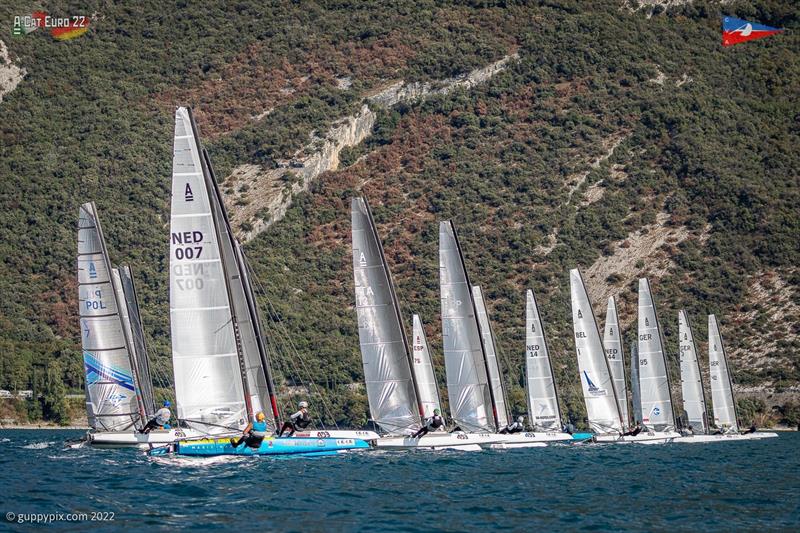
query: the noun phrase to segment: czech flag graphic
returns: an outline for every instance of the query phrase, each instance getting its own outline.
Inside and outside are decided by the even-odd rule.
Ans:
[[[723,46],[732,46],[744,42],[763,38],[783,31],[783,29],[776,28],[756,23],[749,22],[738,18],[727,16],[723,16],[722,43]]]

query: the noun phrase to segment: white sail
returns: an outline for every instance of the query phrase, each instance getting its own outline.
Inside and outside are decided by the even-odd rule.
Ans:
[[[642,424],[649,429],[656,431],[669,431],[675,429],[675,420],[673,411],[667,365],[654,303],[648,280],[643,278],[639,280],[638,301],[638,368],[643,419]]]
[[[627,425],[629,420],[627,394],[623,346],[622,341],[622,334],[620,329],[615,299],[612,295],[608,300],[603,342],[605,348],[611,374],[614,381],[614,388],[617,395],[617,400],[620,412],[623,422]]]
[[[245,398],[244,376],[241,368],[239,351],[215,219],[202,152],[190,112],[185,108],[178,108],[175,117],[170,236],[170,311],[173,365],[178,418],[192,427],[209,434],[226,433],[243,427],[248,417]]]
[[[631,388],[631,399],[633,418],[634,424],[642,422],[642,412],[640,386],[638,368],[638,341],[632,342],[630,347],[631,353],[630,378]]]
[[[694,433],[708,433],[706,404],[701,375],[693,334],[686,311],[682,310],[679,313],[679,345],[681,380],[681,384],[684,408],[688,424],[691,425]]]
[[[120,316],[120,308],[111,275],[111,265],[94,203],[85,203],[79,209],[77,267],[80,326],[86,383],[87,411],[90,426],[95,430],[108,431],[121,431],[128,430],[141,421],[142,414],[131,362],[129,339]]]
[[[480,286],[472,286],[472,294],[476,309],[479,327],[481,334],[489,380],[492,391],[492,397],[498,428],[503,428],[509,425],[509,415],[501,365],[498,356],[493,332]]]
[[[592,308],[582,277],[578,269],[571,269],[570,274],[571,302],[576,351],[589,424],[592,430],[598,434],[616,434],[622,431],[623,427],[610,370]]]
[[[423,416],[427,418],[433,415],[434,409],[441,409],[438,387],[427,341],[422,322],[417,314],[413,315],[412,341],[413,369],[423,411]]]
[[[136,384],[139,392],[146,419],[151,419],[155,412],[155,403],[152,378],[142,322],[132,271],[129,266],[124,265],[116,269],[119,274],[123,297],[117,301],[125,301],[127,312],[127,321],[126,328],[130,327],[132,338],[132,344],[133,366]]]
[[[492,400],[479,328],[470,285],[453,225],[449,220],[439,223],[439,262],[440,276],[442,332],[449,404],[452,416],[458,426],[466,431],[487,432],[497,432],[497,426],[492,409]]]
[[[421,425],[419,404],[411,368],[411,357],[392,280],[368,205],[363,198],[353,198],[351,205],[353,265],[355,287],[356,308],[358,319],[359,337],[367,394],[372,418],[386,432],[394,435],[411,434]]]
[[[734,431],[739,431],[735,401],[733,394],[731,377],[727,358],[715,315],[708,315],[708,334],[709,366],[714,423],[716,427]]]
[[[545,335],[542,321],[533,290],[528,290],[526,296],[526,347],[525,351],[526,387],[530,425],[537,431],[561,431],[561,418],[557,393],[548,346]]]

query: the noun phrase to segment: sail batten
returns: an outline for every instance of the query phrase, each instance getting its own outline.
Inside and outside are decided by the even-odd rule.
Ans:
[[[623,425],[609,365],[586,288],[581,275],[578,269],[571,269],[570,274],[571,302],[575,342],[582,387],[590,427],[596,434],[618,434],[623,430]]]
[[[558,398],[549,350],[544,329],[535,296],[532,290],[528,290],[526,294],[526,331],[525,364],[526,386],[529,421],[534,430],[545,431],[561,431],[561,416],[558,402]]]
[[[412,360],[391,276],[368,204],[363,198],[354,198],[351,204],[353,268],[354,275],[356,310],[358,319],[359,337],[367,394],[372,419],[387,433],[393,435],[407,435],[413,433],[421,424],[420,412],[422,408],[412,370]]]
[[[739,427],[735,401],[733,393],[729,364],[715,315],[708,315],[708,334],[709,368],[712,398],[712,404],[714,419],[714,423],[716,427],[732,431],[738,431]]]
[[[675,420],[671,397],[667,363],[654,303],[648,280],[642,277],[639,281],[638,298],[638,375],[640,388],[642,417],[642,424],[650,430],[659,431],[669,431],[675,429]]]
[[[510,419],[505,389],[503,381],[503,374],[491,325],[482,291],[480,286],[472,286],[472,294],[477,313],[478,323],[482,339],[483,347],[492,395],[497,427],[502,428],[508,426]]]
[[[77,269],[80,326],[86,387],[86,405],[89,424],[93,429],[101,431],[125,431],[142,424],[141,418],[145,415],[133,366],[131,339],[121,312],[125,301],[117,291],[118,285],[113,282],[116,270],[112,268],[95,205],[91,202],[82,205],[79,210]]]
[[[452,417],[461,428],[467,431],[496,432],[498,428],[493,412],[491,391],[471,288],[454,228],[450,221],[440,222],[439,233],[440,301],[441,305],[442,334],[449,403]]]

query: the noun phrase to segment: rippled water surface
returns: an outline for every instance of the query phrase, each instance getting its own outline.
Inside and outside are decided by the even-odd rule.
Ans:
[[[470,452],[371,452],[310,459],[238,458],[193,459],[151,458],[136,450],[63,449],[65,441],[79,437],[80,431],[0,431],[0,499],[3,513],[114,513],[114,522],[52,523],[46,529],[85,531],[90,526],[143,531],[158,528],[197,528],[236,531],[303,531],[400,530],[407,531],[499,529],[549,531],[559,529],[622,530],[800,530],[800,435],[791,432],[769,440],[685,445],[561,445],[535,449]],[[0,521],[0,528],[26,530],[32,527]]]

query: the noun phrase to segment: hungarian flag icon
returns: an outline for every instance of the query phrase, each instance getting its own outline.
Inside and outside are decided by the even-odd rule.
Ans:
[[[738,18],[727,16],[723,16],[722,43],[723,46],[730,46],[744,42],[758,39],[782,32],[784,30],[756,23],[749,22]]]

